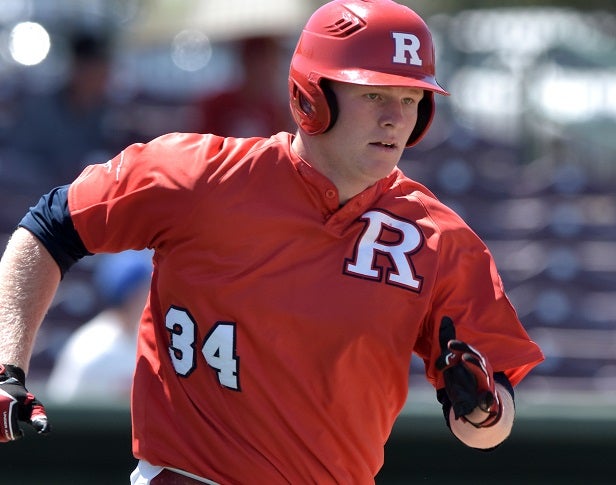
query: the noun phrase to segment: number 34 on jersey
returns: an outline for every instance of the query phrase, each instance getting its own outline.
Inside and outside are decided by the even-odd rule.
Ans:
[[[239,379],[239,358],[236,353],[236,325],[232,322],[216,322],[204,339],[200,350],[209,366],[216,372],[220,385],[233,390],[240,390]],[[174,367],[177,374],[184,377],[190,375],[197,365],[197,324],[187,310],[175,307],[171,307],[168,311],[165,318],[165,324],[170,335],[169,354]]]

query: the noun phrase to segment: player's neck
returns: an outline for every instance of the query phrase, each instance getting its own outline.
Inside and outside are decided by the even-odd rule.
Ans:
[[[346,178],[336,170],[319,148],[319,144],[310,139],[306,140],[304,138],[310,136],[299,132],[294,138],[291,148],[296,155],[332,182],[338,191],[339,203],[342,206],[356,195],[362,192],[372,184],[366,184],[350,183],[348,178]]]

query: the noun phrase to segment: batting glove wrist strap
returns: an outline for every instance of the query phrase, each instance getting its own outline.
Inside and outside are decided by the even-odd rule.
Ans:
[[[502,416],[503,411],[503,407],[502,402],[498,397],[496,397],[498,405],[496,410],[490,410],[488,415],[485,420],[484,420],[479,423],[475,423],[469,420],[464,416],[461,418],[463,421],[468,423],[476,428],[488,428],[493,426],[497,424],[500,420]]]
[[[29,423],[40,434],[48,433],[50,428],[44,406],[25,388],[25,374],[23,370],[16,366],[5,364],[0,364],[0,442],[6,442],[18,439],[23,436],[23,431],[19,425],[19,421]]]

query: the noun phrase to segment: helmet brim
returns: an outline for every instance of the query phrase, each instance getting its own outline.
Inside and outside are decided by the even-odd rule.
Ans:
[[[334,72],[324,72],[318,73],[318,77],[336,81],[362,85],[377,86],[384,86],[407,87],[416,88],[431,91],[446,96],[451,94],[441,87],[434,77],[424,76],[413,77],[398,75],[393,73],[379,72],[366,69],[357,70],[353,69],[344,69]],[[310,76],[313,80],[316,77]]]

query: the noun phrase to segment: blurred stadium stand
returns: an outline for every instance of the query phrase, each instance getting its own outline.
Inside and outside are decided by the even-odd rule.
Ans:
[[[531,336],[544,349],[547,359],[520,385],[519,422],[508,444],[489,458],[473,455],[452,440],[443,424],[432,389],[423,381],[421,363],[412,363],[410,400],[388,445],[386,466],[377,483],[408,483],[400,476],[433,483],[454,479],[459,483],[477,483],[474,473],[482,469],[481,482],[493,478],[499,483],[611,483],[607,456],[616,451],[616,153],[616,14],[607,10],[578,11],[567,8],[506,8],[439,13],[429,19],[437,43],[439,81],[453,94],[450,99],[438,99],[437,115],[430,135],[405,155],[400,167],[458,211],[487,244],[496,259],[506,290]],[[61,22],[112,22],[121,44],[115,59],[115,77],[111,86],[117,103],[116,129],[128,139],[142,142],[166,131],[185,130],[190,124],[192,99],[231,81],[239,70],[227,37],[192,37],[192,47],[174,45],[180,24],[164,23],[165,17],[152,19],[139,10],[140,2],[89,2],[89,7],[75,10],[76,2],[13,2],[0,15],[0,29],[7,34],[20,21],[33,20],[48,26],[60,46],[62,42]],[[0,483],[16,483],[26,459],[33,478],[18,483],[78,483],[85,472],[89,483],[124,483],[131,466],[129,417],[125,408],[98,410],[52,409],[56,433],[44,441],[28,436],[23,442],[0,449],[3,464],[12,463]],[[53,47],[49,58],[38,66],[22,67],[5,55],[0,56],[0,242],[2,246],[24,212],[39,196],[9,157],[7,131],[21,98],[62,77],[63,58]],[[47,376],[59,348],[73,330],[99,312],[102,303],[91,286],[92,262],[85,258],[67,275],[40,332],[29,378],[34,391]],[[278,34],[287,36],[290,49],[296,37],[296,23],[292,23]],[[297,2],[309,10],[319,2]],[[421,5],[403,1],[421,12]],[[83,447],[94,434],[96,443]],[[180,60],[171,51],[189,57]],[[36,460],[39,473],[30,466]]]
[[[557,398],[577,394],[597,396],[610,405],[616,417],[616,139],[608,133],[616,131],[616,16],[607,12],[584,13],[566,8],[498,8],[487,10],[466,10],[453,15],[437,15],[432,20],[441,49],[441,65],[446,65],[446,79],[440,78],[452,94],[451,100],[440,100],[433,131],[401,165],[406,172],[432,189],[440,198],[456,209],[486,242],[494,256],[509,295],[529,333],[544,349],[547,359],[523,383],[524,390]]]

